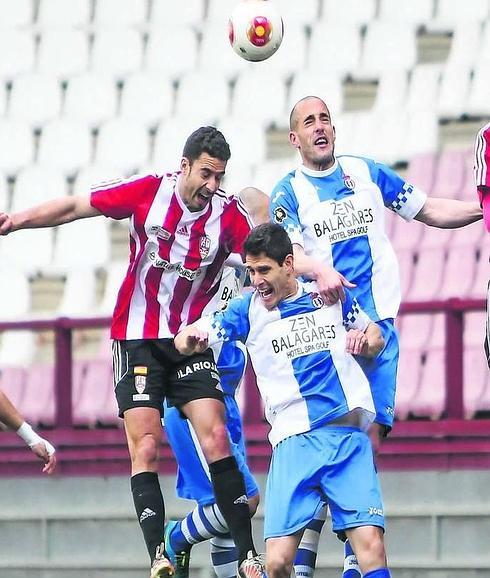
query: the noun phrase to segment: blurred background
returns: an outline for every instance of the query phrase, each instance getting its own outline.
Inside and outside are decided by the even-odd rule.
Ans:
[[[232,193],[250,184],[267,192],[299,161],[288,142],[288,117],[294,102],[311,93],[327,101],[337,132],[337,152],[366,156],[391,165],[412,183],[434,196],[476,200],[473,172],[473,144],[477,130],[490,120],[490,0],[273,0],[284,20],[284,40],[278,52],[264,63],[247,63],[229,47],[227,22],[236,0],[0,0],[0,211],[14,212],[57,196],[88,193],[91,184],[117,176],[177,170],[185,137],[197,127],[209,123],[220,127],[233,149],[223,188]],[[0,578],[106,578],[147,576],[146,552],[129,497],[129,460],[114,400],[107,325],[127,260],[127,224],[99,218],[55,229],[23,231],[0,240],[0,386],[33,425],[58,446],[61,466],[55,479],[39,478],[40,466],[13,433],[0,432]],[[387,227],[400,262],[404,302],[398,324],[402,350],[400,365],[395,430],[381,450],[380,463],[388,520],[387,542],[395,578],[490,577],[490,475],[490,377],[483,354],[484,302],[489,274],[488,237],[481,222],[457,231],[432,230],[416,222],[407,224],[387,211]],[[251,464],[263,481],[270,452],[260,404],[253,388],[243,387],[239,398],[250,441]],[[169,516],[184,515],[193,505],[173,498],[173,459],[165,443],[163,448],[162,479]],[[318,577],[340,575],[341,546],[326,529],[318,561]],[[212,576],[206,544],[192,554],[192,576]],[[255,526],[259,542],[262,527],[260,510]]]

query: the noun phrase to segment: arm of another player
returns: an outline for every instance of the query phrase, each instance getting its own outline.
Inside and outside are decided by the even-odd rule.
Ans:
[[[428,197],[422,208],[414,218],[419,221],[433,227],[450,229],[462,227],[477,221],[483,218],[483,212],[478,202],[463,201],[459,200],[433,197]]]
[[[379,326],[375,322],[370,322],[364,331],[357,329],[351,329],[347,331],[346,349],[347,353],[354,355],[360,355],[364,357],[371,358],[375,357],[380,353],[384,346],[384,340]]]
[[[349,281],[341,274],[332,267],[310,256],[306,255],[302,246],[297,244],[293,244],[294,260],[294,268],[297,276],[303,276],[316,281],[317,287],[320,294],[327,304],[332,305],[340,299],[343,303],[345,300],[345,294],[344,287],[352,288],[356,286]]]
[[[0,421],[13,430],[22,438],[31,449],[35,455],[44,462],[43,473],[52,474],[56,467],[56,459],[55,448],[46,440],[39,436],[23,418],[19,412],[4,393],[0,390]]]
[[[183,355],[190,355],[203,352],[209,347],[208,332],[199,328],[196,324],[191,324],[182,329],[174,338],[174,344],[176,349]]]
[[[83,218],[93,217],[102,214],[99,210],[93,207],[90,202],[90,196],[85,195],[62,197],[48,201],[39,205],[11,215],[0,212],[0,235],[6,235],[16,230],[35,228],[50,227],[59,225]]]

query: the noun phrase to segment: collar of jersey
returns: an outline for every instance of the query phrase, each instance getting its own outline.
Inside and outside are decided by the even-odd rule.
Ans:
[[[336,160],[335,158],[333,166],[323,171],[319,171],[313,170],[308,168],[303,165],[300,166],[300,170],[305,174],[309,176],[315,177],[319,177],[328,176],[334,173],[337,169],[339,165],[337,159]]]

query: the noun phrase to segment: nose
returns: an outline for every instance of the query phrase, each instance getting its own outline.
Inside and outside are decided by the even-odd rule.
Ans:
[[[213,193],[217,191],[219,187],[220,183],[220,179],[214,176],[210,176],[207,180],[205,184],[206,188],[211,192]]]

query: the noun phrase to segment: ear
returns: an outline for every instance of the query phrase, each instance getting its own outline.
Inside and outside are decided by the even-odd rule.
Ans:
[[[289,140],[292,146],[296,147],[294,148],[299,148],[299,142],[296,134],[294,131],[290,131],[289,134]]]
[[[183,157],[181,158],[180,167],[182,172],[186,175],[187,175],[190,169],[190,163],[187,157]]]
[[[283,264],[289,273],[293,273],[294,271],[294,258],[292,254],[288,254],[285,258]]]

